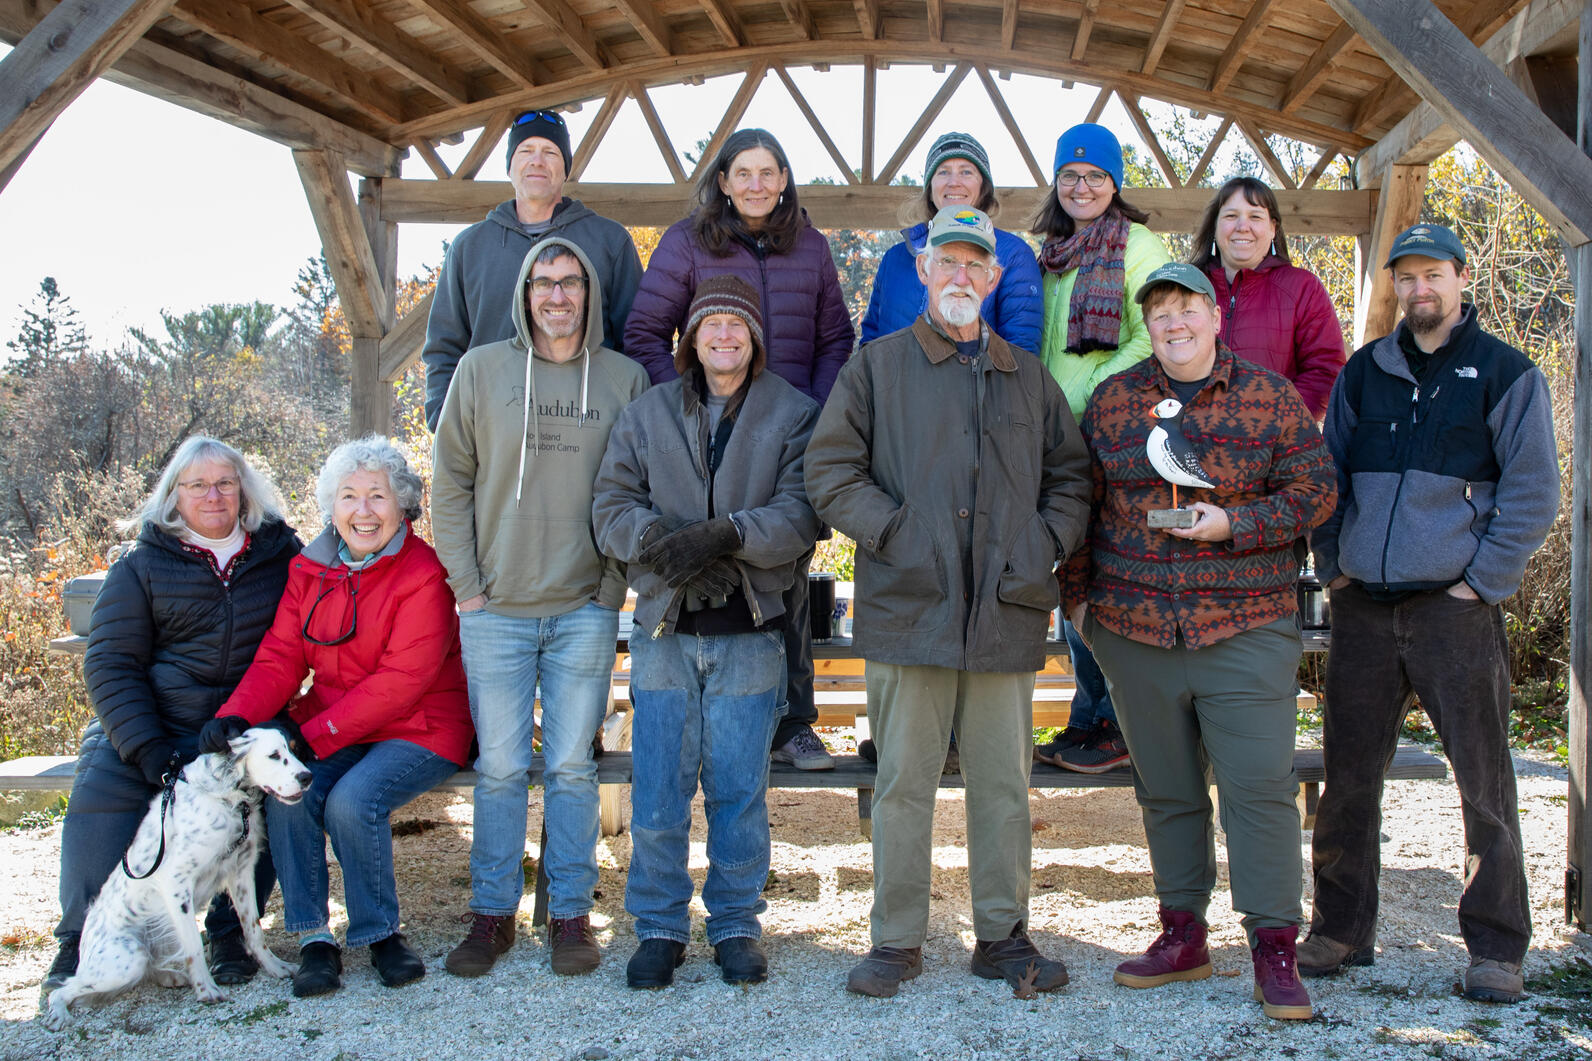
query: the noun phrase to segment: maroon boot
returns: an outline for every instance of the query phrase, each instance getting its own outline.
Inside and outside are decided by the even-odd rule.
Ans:
[[[1115,983],[1134,988],[1150,988],[1172,982],[1203,980],[1213,973],[1206,939],[1207,927],[1193,912],[1161,908],[1159,915],[1163,930],[1142,955],[1121,963],[1114,973]]]
[[[1252,951],[1255,975],[1254,999],[1262,1003],[1266,1015],[1275,1019],[1292,1020],[1309,1020],[1313,1015],[1312,1005],[1307,991],[1299,977],[1296,966],[1296,944],[1298,929],[1295,925],[1282,928],[1261,928],[1256,931],[1257,944]]]

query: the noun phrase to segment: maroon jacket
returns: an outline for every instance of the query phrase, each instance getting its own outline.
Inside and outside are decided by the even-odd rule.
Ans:
[[[316,754],[323,757],[350,745],[400,739],[415,743],[463,767],[473,736],[453,595],[437,553],[406,524],[406,537],[395,555],[381,556],[359,573],[332,562],[338,540],[330,527],[293,561],[274,621],[237,688],[216,714],[241,716],[256,725],[274,717],[286,704]],[[304,637],[306,620],[318,640],[333,641],[353,627],[355,635],[338,646],[317,645]],[[315,683],[305,696],[293,701],[302,681],[313,670]]]
[[[1312,273],[1269,254],[1254,270],[1241,270],[1231,285],[1218,258],[1205,269],[1213,283],[1223,316],[1220,338],[1235,353],[1291,380],[1317,422],[1325,416],[1332,386],[1345,361],[1346,353],[1341,328],[1333,305],[1321,281]]]
[[[673,224],[661,237],[637,291],[625,328],[624,351],[644,365],[654,385],[677,377],[673,362],[676,334],[683,327],[697,286],[705,278],[728,273],[740,276],[760,293],[768,368],[822,405],[826,399],[842,366],[851,354],[855,334],[826,238],[807,221],[796,248],[788,254],[760,254],[736,241],[726,257],[715,256],[697,242],[690,217]]]

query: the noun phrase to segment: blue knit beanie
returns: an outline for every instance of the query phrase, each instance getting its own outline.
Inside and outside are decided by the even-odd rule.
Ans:
[[[1122,149],[1116,136],[1105,126],[1093,123],[1082,123],[1069,128],[1057,141],[1053,170],[1053,176],[1067,164],[1081,162],[1094,165],[1111,177],[1118,191],[1122,189],[1124,182],[1124,166]]]

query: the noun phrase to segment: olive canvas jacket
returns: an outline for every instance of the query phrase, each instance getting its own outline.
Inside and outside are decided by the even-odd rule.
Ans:
[[[981,355],[964,361],[949,338],[922,316],[912,326],[867,344],[843,367],[807,449],[807,491],[820,518],[857,541],[854,648],[870,661],[991,672],[1032,671],[1042,666],[1050,612],[1059,602],[1054,566],[1076,548],[1085,534],[1089,505],[1089,454],[1059,386],[1039,360],[1013,348],[985,326]]]

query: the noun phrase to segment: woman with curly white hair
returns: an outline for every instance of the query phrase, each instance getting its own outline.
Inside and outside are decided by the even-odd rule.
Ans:
[[[373,435],[334,449],[321,471],[316,493],[327,527],[293,562],[276,618],[242,681],[199,736],[202,748],[219,750],[244,729],[279,716],[315,779],[303,800],[293,806],[268,802],[267,827],[284,898],[284,927],[300,936],[300,964],[292,990],[299,997],[323,994],[341,987],[342,955],[330,929],[325,841],[329,837],[342,870],[348,923],[345,946],[370,946],[372,963],[383,983],[394,988],[424,976],[423,962],[401,935],[389,822],[391,812],[434,787],[465,763],[472,735],[453,594],[435,552],[411,528],[420,511],[423,485],[391,440]],[[313,672],[312,688],[295,700],[302,682]]]

